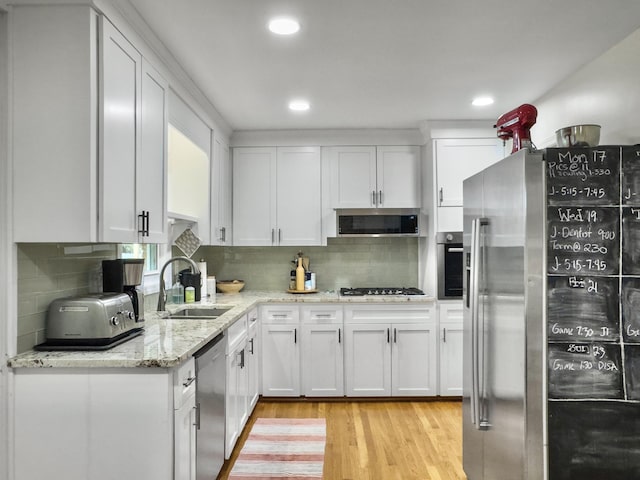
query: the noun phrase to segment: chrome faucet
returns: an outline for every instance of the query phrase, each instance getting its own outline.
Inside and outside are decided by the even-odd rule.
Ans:
[[[186,262],[190,264],[191,270],[193,274],[201,273],[196,263],[191,259],[187,257],[183,256],[171,257],[162,267],[160,274],[160,284],[159,295],[158,300],[157,311],[164,311],[166,302],[166,291],[164,279],[164,273],[167,266],[172,263],[181,260]]]

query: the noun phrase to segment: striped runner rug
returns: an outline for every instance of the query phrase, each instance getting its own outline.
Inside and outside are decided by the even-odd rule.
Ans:
[[[326,423],[324,419],[258,418],[253,426],[228,478],[230,480],[267,480],[276,479],[299,480],[322,479],[326,438]]]

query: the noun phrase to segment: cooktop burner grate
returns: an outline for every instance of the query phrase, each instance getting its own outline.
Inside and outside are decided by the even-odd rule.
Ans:
[[[397,287],[364,287],[360,288],[340,288],[340,295],[345,296],[354,296],[377,295],[424,295],[423,291],[417,288]]]

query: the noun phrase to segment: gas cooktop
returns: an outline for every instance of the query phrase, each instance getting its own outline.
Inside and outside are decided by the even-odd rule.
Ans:
[[[354,296],[377,295],[424,295],[423,291],[417,288],[395,287],[368,287],[364,288],[340,288],[340,295],[345,296]]]

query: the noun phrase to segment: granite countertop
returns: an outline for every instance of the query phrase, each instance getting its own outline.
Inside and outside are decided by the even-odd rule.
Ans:
[[[312,294],[292,294],[283,292],[263,291],[249,291],[236,294],[217,294],[215,303],[200,302],[187,305],[167,305],[168,311],[174,312],[189,306],[233,306],[217,319],[168,319],[165,312],[145,311],[145,328],[143,334],[106,351],[31,351],[23,353],[8,360],[8,366],[14,368],[139,368],[149,367],[170,368],[181,364],[220,333],[233,324],[252,308],[262,303],[385,303],[389,304],[408,303],[435,303],[435,298],[427,295],[421,296],[388,296],[344,297],[335,292],[320,292]]]

